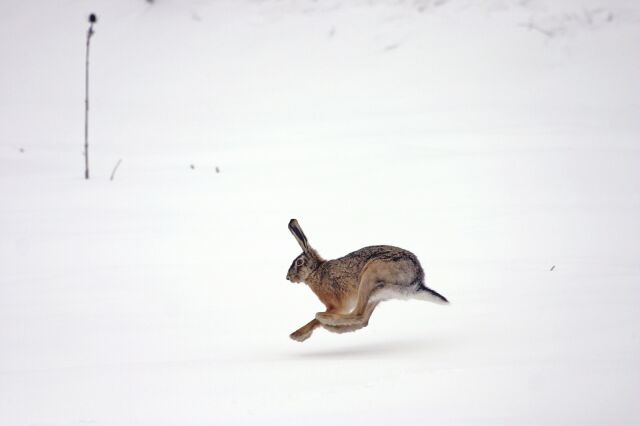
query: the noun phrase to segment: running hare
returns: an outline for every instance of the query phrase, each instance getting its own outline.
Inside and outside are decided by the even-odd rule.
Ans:
[[[314,319],[290,335],[293,340],[303,341],[310,337],[313,331],[321,326],[330,331],[340,333],[353,331],[367,326],[375,307],[383,300],[415,298],[443,304],[449,303],[445,297],[424,285],[424,272],[416,256],[410,252],[393,246],[371,246],[363,248],[338,259],[326,261],[310,246],[306,237],[296,219],[292,219],[288,226],[304,252],[292,262],[287,274],[287,280],[297,283],[302,282],[306,283],[326,307],[326,312],[317,313]]]

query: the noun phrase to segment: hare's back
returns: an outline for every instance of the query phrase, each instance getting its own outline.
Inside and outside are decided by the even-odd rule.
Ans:
[[[409,251],[401,248],[387,245],[379,245],[375,246],[368,246],[348,254],[342,258],[338,259],[353,262],[365,264],[373,260],[379,260],[392,262],[407,259],[417,259],[415,255]]]
[[[417,275],[422,275],[422,269],[416,256],[408,250],[392,246],[384,245],[368,246],[348,254],[341,258],[335,260],[336,263],[340,265],[341,269],[346,269],[357,275],[361,275],[367,267],[377,264],[399,264],[406,265],[406,267],[415,271]]]
[[[359,278],[371,280],[377,282],[385,282],[405,286],[424,280],[424,272],[417,258],[414,254],[407,250],[392,246],[370,246],[355,252],[356,256],[363,256],[367,261],[362,265]]]
[[[366,274],[370,279],[388,282],[395,282],[400,278],[401,284],[405,285],[411,282],[422,281],[424,274],[420,265],[415,255],[409,251],[396,247],[384,245],[365,247],[340,258],[325,262],[317,271],[321,282],[331,283],[331,287],[347,293],[357,292],[358,285]]]

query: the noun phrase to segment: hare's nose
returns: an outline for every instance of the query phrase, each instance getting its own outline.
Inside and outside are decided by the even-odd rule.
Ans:
[[[289,280],[290,280],[289,276],[287,274],[286,279]]]

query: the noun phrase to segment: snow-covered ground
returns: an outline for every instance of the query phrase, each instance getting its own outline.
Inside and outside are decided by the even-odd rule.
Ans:
[[[635,1],[295,0],[138,0],[38,2],[2,1],[0,8],[0,425],[420,424],[594,424],[635,424],[640,422],[640,98],[640,6]],[[287,337],[323,308],[307,287],[285,281],[286,270],[300,250],[285,226],[296,216],[314,246],[329,259],[369,244],[393,244],[416,252],[425,267],[428,285],[450,298],[451,306],[394,301],[381,305],[365,330],[339,336],[320,329],[302,345]],[[91,47],[91,181],[83,181],[84,40],[89,12],[99,15]],[[118,159],[123,159],[113,181],[108,180]]]

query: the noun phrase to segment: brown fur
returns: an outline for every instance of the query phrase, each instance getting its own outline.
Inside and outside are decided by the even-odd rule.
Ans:
[[[330,331],[338,333],[353,331],[366,326],[376,306],[384,299],[396,297],[411,297],[424,291],[446,303],[446,298],[424,286],[424,272],[416,256],[407,250],[391,246],[369,246],[348,254],[342,258],[326,261],[309,244],[302,230],[296,220],[292,218],[288,227],[304,251],[294,260],[287,274],[287,280],[306,283],[326,307],[326,311],[316,314],[316,318],[290,335],[292,339],[300,341],[306,340],[316,328],[321,326]]]

